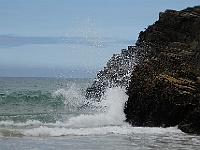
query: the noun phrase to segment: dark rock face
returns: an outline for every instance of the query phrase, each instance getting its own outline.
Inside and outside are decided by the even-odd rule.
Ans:
[[[136,56],[139,60],[139,63],[135,66],[131,76],[131,81],[129,85],[128,92],[129,98],[125,106],[124,111],[126,115],[126,121],[135,126],[159,126],[166,127],[178,125],[178,126],[183,132],[200,134],[200,5],[192,8],[188,8],[181,11],[167,10],[159,14],[159,20],[147,28],[146,31],[140,33],[136,46],[136,47],[141,49],[137,52]]]

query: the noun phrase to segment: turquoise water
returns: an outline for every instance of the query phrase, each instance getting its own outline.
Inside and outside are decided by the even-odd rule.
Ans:
[[[183,133],[175,127],[167,128],[152,128],[132,127],[124,122],[125,118],[123,111],[124,104],[128,98],[123,88],[117,88],[109,89],[99,102],[87,100],[85,98],[85,90],[92,84],[92,79],[75,79],[53,78],[0,78],[0,150],[15,150],[28,149],[41,150],[52,149],[63,150],[67,149],[86,150],[102,150],[123,149],[121,150],[136,149],[200,149],[200,137]]]
[[[21,123],[26,122],[30,120],[36,120],[47,123],[53,123],[72,113],[72,114],[78,112],[80,107],[84,102],[83,97],[84,99],[84,87],[87,87],[90,83],[91,79],[64,79],[42,78],[0,78],[0,121],[12,121],[17,123]]]

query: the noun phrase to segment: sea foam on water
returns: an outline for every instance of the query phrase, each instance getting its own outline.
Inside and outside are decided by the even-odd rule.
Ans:
[[[88,136],[97,135],[99,136],[112,134],[119,135],[144,134],[161,134],[168,133],[181,132],[175,128],[166,128],[168,129],[160,128],[151,128],[133,127],[129,125],[125,122],[125,115],[123,111],[125,102],[127,101],[128,97],[125,92],[127,89],[118,87],[116,88],[109,88],[100,101],[86,100],[83,93],[81,89],[78,85],[74,84],[64,89],[58,89],[52,93],[53,97],[61,96],[63,101],[62,105],[66,105],[65,110],[62,115],[67,115],[66,119],[60,119],[58,118],[56,122],[44,122],[37,120],[28,120],[24,122],[17,122],[10,120],[1,121],[0,124],[1,128],[0,130],[1,136],[10,136],[14,137],[25,136],[34,136],[32,137],[44,136],[48,137],[57,136]],[[90,105],[83,107],[79,107],[85,103]],[[69,112],[68,109],[72,109]]]
[[[120,125],[124,124],[125,116],[123,112],[124,105],[127,100],[128,97],[127,96],[125,93],[125,89],[119,88],[111,88],[113,89],[108,89],[106,93],[102,99],[100,103],[100,106],[101,104],[102,108],[105,108],[104,112],[100,112],[92,115],[82,114],[79,116],[70,118],[67,124],[74,127],[90,127],[99,126],[116,125]]]
[[[54,124],[44,124],[39,127],[31,129],[26,130],[22,133],[25,135],[32,136],[51,136],[72,135],[80,135],[101,134],[106,134],[112,132],[116,132],[118,133],[121,128],[120,126],[124,125],[128,125],[124,122],[125,118],[125,114],[123,113],[124,103],[125,103],[127,99],[127,95],[125,93],[125,89],[121,88],[110,88],[112,89],[108,89],[106,93],[102,98],[100,103],[97,104],[101,106],[102,107],[95,107],[97,108],[96,113],[92,114],[81,114],[78,116],[72,117],[67,120],[64,122],[57,122]]]

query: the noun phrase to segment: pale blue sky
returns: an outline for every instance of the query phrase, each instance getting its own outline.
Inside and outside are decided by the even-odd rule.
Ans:
[[[113,53],[120,53],[121,49],[125,48],[129,45],[134,45],[140,31],[152,24],[158,19],[159,12],[164,11],[167,9],[174,9],[179,10],[200,4],[199,0],[112,0],[0,0],[0,76],[50,76],[54,77],[58,76],[67,77],[95,77],[97,71],[105,66],[107,60],[111,57]]]

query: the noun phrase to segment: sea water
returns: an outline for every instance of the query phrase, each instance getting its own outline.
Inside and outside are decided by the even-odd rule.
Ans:
[[[101,99],[101,101],[89,100],[85,100],[85,91],[92,83],[93,79],[76,79],[54,78],[0,78],[0,150],[24,150],[28,149],[35,150],[91,150],[114,150],[118,149],[122,150],[147,149],[200,149],[200,136],[186,134],[180,131],[177,127],[163,128],[133,127],[125,122],[125,115],[123,112],[124,105],[128,98],[124,88],[116,88],[108,89],[104,96]]]

